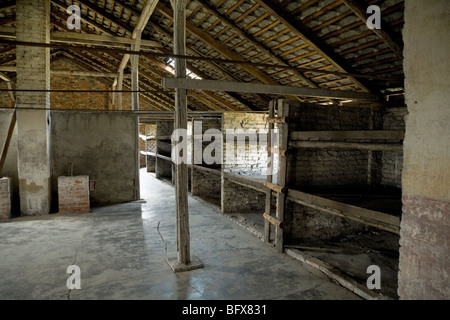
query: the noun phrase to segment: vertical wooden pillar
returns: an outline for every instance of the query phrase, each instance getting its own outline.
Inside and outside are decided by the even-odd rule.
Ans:
[[[139,89],[139,55],[132,55],[131,57],[132,71],[131,79],[132,83],[132,110],[134,111],[138,111],[139,109],[139,93],[137,92]],[[132,50],[135,51],[140,51],[141,35],[139,32],[136,39],[136,43],[132,46]]]
[[[183,162],[181,163],[174,163],[175,171],[176,211],[177,252],[177,259],[168,259],[168,262],[174,272],[186,271],[204,267],[196,257],[190,257],[190,238],[189,225],[188,202],[188,170],[187,163]],[[174,16],[174,54],[179,55],[185,55],[186,49],[185,45],[186,35],[186,0],[171,0],[171,4],[173,8]],[[180,129],[187,130],[187,93],[186,89],[175,89],[175,115],[174,130]],[[175,78],[186,78],[186,63],[185,59],[176,58],[175,61]],[[188,152],[184,149],[183,152]]]
[[[188,203],[188,172],[186,163],[175,164],[176,211],[177,221],[177,240],[178,262],[184,264],[190,263],[190,239],[189,226]],[[185,18],[186,0],[171,0],[174,14],[174,54],[180,55],[184,55],[186,51],[185,42],[186,37]],[[175,118],[174,129],[183,129],[187,130],[187,110],[186,89],[175,89]],[[175,78],[186,78],[186,61],[183,59],[175,59]]]
[[[123,70],[120,70],[119,73],[118,81],[117,86],[117,90],[119,91],[117,95],[118,106],[118,110],[122,110],[123,96],[121,91],[123,90]]]
[[[275,241],[277,249],[282,253],[284,249],[284,238],[282,225],[284,221],[285,210],[286,196],[285,192],[277,192],[276,213],[276,217],[280,224],[276,228],[276,239]],[[278,166],[277,185],[283,188],[287,187],[286,186],[287,162],[287,157],[280,155],[278,161]],[[279,150],[287,150],[288,144],[288,138],[289,132],[288,123],[279,123],[277,125],[279,133],[278,142],[278,146]],[[278,104],[277,117],[282,118],[286,117],[287,119],[289,116],[289,111],[290,107],[288,102],[285,100],[278,100]]]
[[[274,160],[274,154],[268,148],[268,164],[267,171],[266,176],[267,174],[266,182],[272,183],[273,178]],[[272,199],[272,190],[268,188],[266,193],[265,213],[270,216],[271,215]],[[265,219],[264,222],[264,240],[266,243],[270,243],[271,231],[270,233],[271,226],[270,222]],[[268,127],[267,148],[272,147],[272,135],[274,127],[274,123],[269,122]],[[274,118],[274,108],[275,100],[271,100],[269,103],[269,118]]]

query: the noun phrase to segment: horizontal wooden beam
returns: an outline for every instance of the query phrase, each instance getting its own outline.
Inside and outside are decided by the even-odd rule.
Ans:
[[[220,176],[221,174],[221,170],[219,169],[214,169],[198,165],[192,165],[191,167],[196,170],[209,173],[211,174]]]
[[[169,78],[165,77],[162,81],[162,86],[165,88],[198,90],[221,91],[225,91],[247,93],[286,95],[308,97],[325,98],[375,101],[379,100],[377,96],[369,93],[338,90],[331,90],[311,88],[306,88],[289,86],[252,83],[232,82],[228,81],[210,80],[185,79]]]
[[[102,35],[88,34],[84,33],[66,32],[51,32],[51,41],[67,43],[76,43],[93,45],[108,46],[126,46],[128,47],[136,42],[134,39],[116,36]],[[141,39],[141,49],[150,48],[160,48],[163,46],[161,44],[155,41]]]
[[[404,140],[404,131],[387,131],[367,130],[364,131],[296,131],[290,133],[290,139],[293,140],[342,140],[346,139],[367,140]]]
[[[281,156],[286,157],[287,155],[287,150],[285,150],[273,147],[267,147],[267,151],[272,153],[277,154]]]
[[[288,123],[288,118],[286,117],[268,117],[267,119],[267,123],[271,123],[284,124]]]
[[[403,145],[400,143],[370,143],[348,142],[340,142],[318,141],[289,141],[289,147],[296,148],[307,148],[330,149],[358,150],[375,151],[395,151],[399,152],[403,151]]]
[[[223,178],[232,182],[252,189],[261,192],[266,193],[267,189],[262,181],[259,181],[248,178],[241,176],[234,175],[229,173],[223,172]]]
[[[295,190],[289,189],[287,199],[296,203],[338,216],[359,222],[368,225],[384,230],[397,234],[399,234],[400,226],[400,218],[392,215],[355,206],[320,197]]]
[[[287,189],[284,187],[274,184],[270,182],[266,181],[265,183],[264,181],[264,186],[276,192],[281,193],[285,193]]]
[[[129,47],[136,42],[134,39],[116,36],[91,34],[84,33],[68,32],[55,31],[51,33],[50,38],[52,42],[70,43],[74,43],[90,45],[104,46],[125,47]],[[0,37],[5,38],[9,38],[16,39],[16,31],[14,27],[0,27]],[[150,48],[162,48],[161,44],[155,41],[151,40],[141,40],[141,49]]]
[[[67,70],[50,70],[51,74],[54,75],[69,76],[92,77],[98,77],[115,78],[119,76],[119,73],[100,72],[94,71],[87,71]],[[16,72],[18,67],[14,66],[0,66],[0,72]],[[131,74],[124,74],[124,78],[131,78]]]
[[[269,221],[272,225],[282,228],[283,226],[283,222],[280,221],[274,217],[269,215],[270,214],[264,213],[263,216],[265,220]]]

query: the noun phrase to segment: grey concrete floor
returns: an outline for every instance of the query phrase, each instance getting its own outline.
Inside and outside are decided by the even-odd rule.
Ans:
[[[22,217],[0,223],[0,299],[165,299],[236,300],[301,299],[360,299],[356,295],[284,254],[278,252],[221,214],[215,209],[191,197],[189,203],[191,242],[191,253],[202,261],[204,268],[182,273],[173,273],[166,261],[166,248],[168,258],[176,256],[174,188],[141,170],[141,201],[93,209],[88,215],[51,215],[43,217]],[[75,264],[81,269],[81,289],[67,289],[66,282],[69,276],[66,272],[67,266]]]

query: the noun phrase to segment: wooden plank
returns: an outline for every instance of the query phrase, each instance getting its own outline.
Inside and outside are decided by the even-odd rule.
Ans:
[[[265,186],[273,191],[274,191],[278,193],[285,193],[286,191],[286,187],[274,184],[270,182],[266,181],[265,183],[264,181],[264,186]]]
[[[278,227],[282,228],[282,222],[275,218],[271,216],[266,213],[264,213],[263,216],[265,220],[266,221],[275,226]]]
[[[404,131],[364,130],[366,131],[296,131],[290,133],[290,141],[301,140],[342,140],[346,139],[365,140],[404,140]]]
[[[331,149],[353,150],[380,151],[390,151],[403,152],[403,145],[400,143],[371,143],[349,142],[340,142],[318,141],[293,141],[289,143],[289,147],[296,148],[308,148]]]
[[[378,101],[378,96],[369,93],[361,92],[338,90],[332,90],[279,85],[252,83],[248,82],[237,82],[216,80],[180,79],[166,77],[162,79],[162,86],[165,88],[180,88],[194,90],[225,91],[247,93],[269,94],[284,95],[307,97],[330,98],[337,99],[346,99],[366,101]]]
[[[300,191],[289,189],[287,195],[288,200],[325,212],[362,223],[368,225],[394,233],[399,234],[400,222],[399,216],[397,217],[383,213],[343,203],[328,199],[305,193]]]
[[[5,138],[5,140],[3,144],[0,156],[0,177],[2,176],[2,172],[6,161],[6,158],[9,147],[11,141],[15,126],[16,122],[16,108],[14,108],[11,119],[7,134]]]

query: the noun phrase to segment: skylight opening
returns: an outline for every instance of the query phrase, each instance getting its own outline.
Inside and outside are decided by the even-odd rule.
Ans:
[[[201,80],[202,78],[187,68],[186,69],[186,76],[189,78],[193,79],[197,79]],[[175,60],[171,58],[170,58],[166,60],[166,63],[174,69],[175,67]]]

